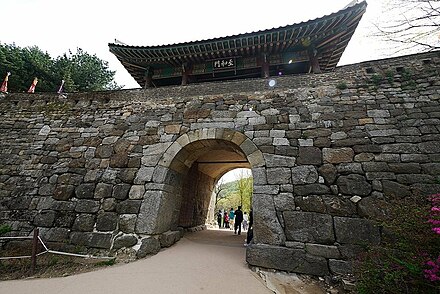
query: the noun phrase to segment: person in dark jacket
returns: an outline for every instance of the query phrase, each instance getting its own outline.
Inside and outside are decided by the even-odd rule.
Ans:
[[[238,208],[234,213],[235,217],[234,224],[234,234],[237,234],[237,228],[238,230],[238,235],[241,235],[241,225],[243,221],[243,212],[241,210],[241,206],[238,206]]]
[[[219,212],[217,214],[217,221],[219,228],[220,230],[222,225],[223,214],[221,210],[219,210]]]
[[[245,246],[247,246],[252,241],[253,237],[253,212],[252,207],[249,213],[249,227],[247,233],[246,243]]]

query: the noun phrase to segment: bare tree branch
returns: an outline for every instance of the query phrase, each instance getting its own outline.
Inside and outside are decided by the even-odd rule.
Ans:
[[[384,15],[383,20],[384,24],[374,24],[377,30],[376,36],[380,36],[387,41],[395,43],[398,47],[394,48],[396,52],[407,51],[430,51],[440,49],[440,0],[392,0],[390,5]]]

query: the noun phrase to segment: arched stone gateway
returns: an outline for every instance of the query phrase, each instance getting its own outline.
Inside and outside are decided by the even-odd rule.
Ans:
[[[247,249],[246,261],[251,265],[308,274],[350,273],[352,260],[365,244],[382,242],[382,231],[375,221],[385,214],[391,200],[414,195],[426,196],[440,191],[438,180],[440,172],[440,86],[438,80],[440,64],[439,52],[426,53],[341,67],[330,73],[279,77],[275,86],[268,86],[267,80],[256,79],[152,89],[67,94],[67,98],[53,94],[0,94],[0,224],[12,229],[9,235],[29,235],[36,226],[53,249],[76,250],[80,248],[93,252],[128,252],[141,257],[171,245],[179,239],[184,229],[203,224],[214,183],[228,170],[238,167],[251,167],[253,176],[254,242]]]
[[[264,165],[264,160],[262,154],[251,140],[241,133],[230,129],[200,129],[188,132],[177,138],[174,142],[161,145],[157,150],[160,157],[155,167],[151,169],[152,173],[152,182],[147,185],[147,191],[144,196],[136,226],[136,232],[142,234],[159,234],[167,231],[204,225],[210,200],[215,184],[222,175],[235,168],[244,167],[254,168]],[[156,152],[147,148],[146,153],[153,157]],[[147,166],[142,166],[140,170],[150,168]]]

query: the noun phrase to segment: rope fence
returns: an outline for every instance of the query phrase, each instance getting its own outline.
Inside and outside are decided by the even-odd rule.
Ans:
[[[15,256],[4,257],[0,257],[0,261],[1,260],[22,259],[31,258],[31,275],[34,275],[36,266],[37,257],[42,255],[48,253],[67,256],[77,257],[89,259],[101,259],[110,260],[116,257],[104,256],[98,256],[79,254],[64,252],[60,251],[52,250],[48,248],[39,234],[39,229],[35,228],[33,232],[33,236],[27,236],[5,237],[0,237],[0,241],[5,240],[17,240],[32,239],[32,251],[31,255]],[[38,249],[38,244],[40,244],[44,247],[44,251],[37,253]]]

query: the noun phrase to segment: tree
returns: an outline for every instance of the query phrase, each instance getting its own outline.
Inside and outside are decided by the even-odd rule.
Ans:
[[[93,91],[119,89],[120,88],[113,80],[115,72],[108,69],[108,62],[101,60],[95,55],[91,55],[87,53],[80,48],[77,48],[77,52],[73,55],[69,50],[69,54],[65,54],[56,59],[54,64],[58,74],[59,80],[64,79],[66,82],[66,91]]]
[[[399,45],[396,49],[396,52],[403,50],[411,52],[418,51],[428,51],[435,50],[440,48],[440,0],[391,0],[387,10],[381,19],[387,22],[383,25],[379,24],[376,25],[379,31],[378,35],[384,37],[385,40],[393,42]]]
[[[222,179],[221,178],[214,188],[215,204],[216,209],[218,204],[220,200],[227,198],[230,195],[226,193],[228,185],[227,187]]]
[[[244,212],[245,211],[249,211],[251,207],[252,200],[253,186],[253,178],[251,177],[245,177],[245,175],[243,171],[241,171],[239,177],[238,181],[236,182],[237,192],[240,198],[240,204],[242,207]]]
[[[13,92],[18,92],[27,91],[27,90],[36,76],[39,81],[37,87],[37,92],[56,92],[62,80],[65,79],[65,88],[66,92],[107,90],[122,88],[114,82],[114,71],[109,70],[107,62],[99,59],[96,55],[91,55],[79,48],[74,55],[70,52],[54,59],[46,52],[44,52],[36,46],[22,48],[15,45],[0,44],[0,79],[3,79],[7,72],[11,72],[11,76],[8,83],[8,88]]]
[[[236,208],[241,205],[243,211],[249,211],[251,206],[252,201],[253,185],[253,181],[252,177],[246,177],[246,173],[242,172],[239,175],[237,180],[232,182],[226,183],[221,182],[221,192],[219,193],[220,197],[216,198],[216,203],[215,208],[216,210],[224,208],[228,209],[232,207],[232,208]],[[219,184],[216,186],[219,187]]]

